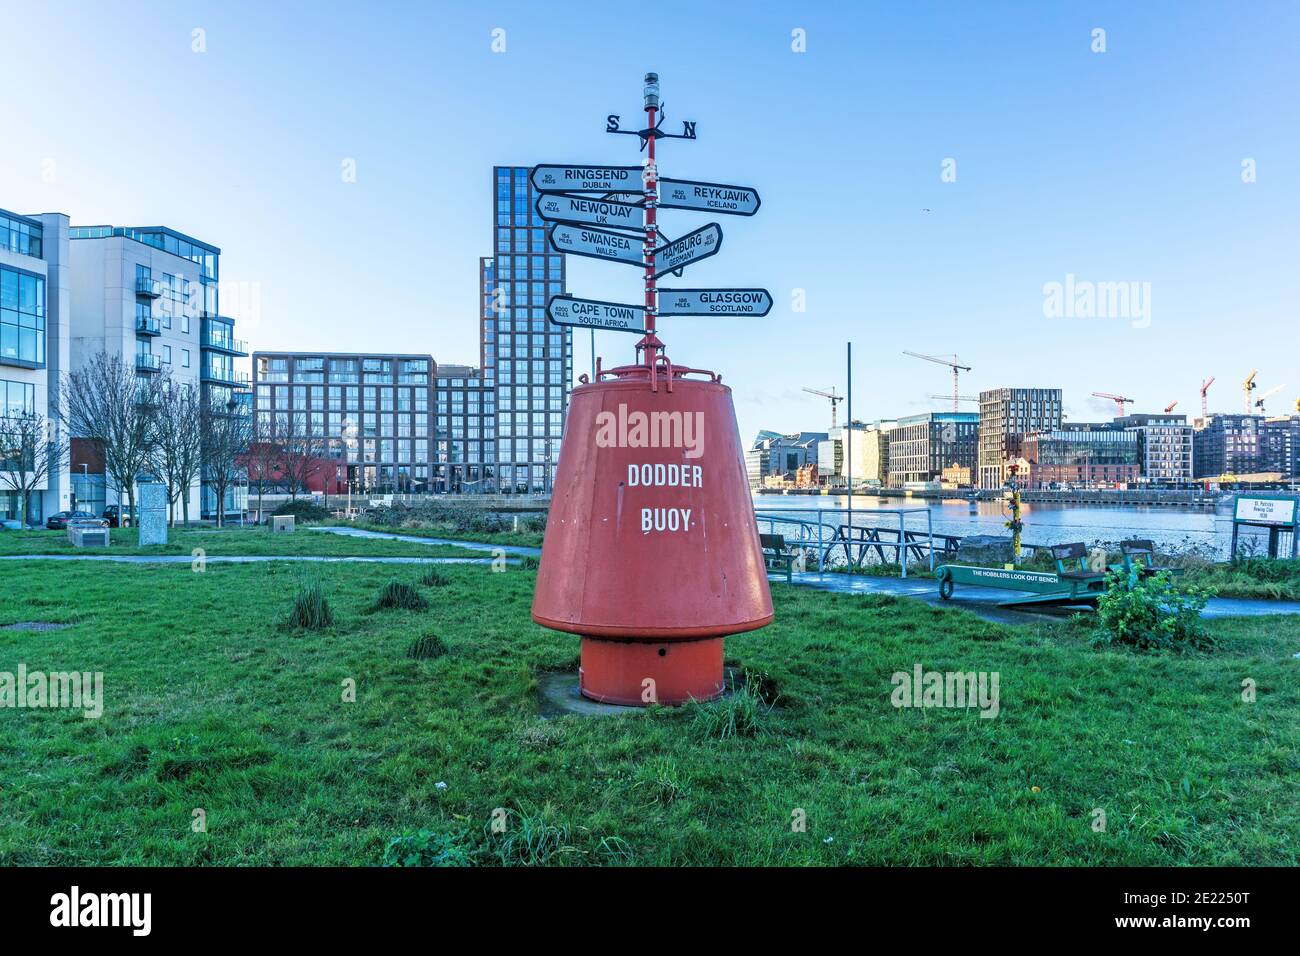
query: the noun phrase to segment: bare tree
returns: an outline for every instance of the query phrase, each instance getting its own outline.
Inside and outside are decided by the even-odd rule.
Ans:
[[[289,414],[287,431],[283,437],[284,459],[284,471],[290,485],[291,500],[296,500],[299,488],[308,489],[309,480],[321,474],[327,466],[326,460],[330,452],[330,441],[324,434],[314,434],[310,427],[306,413],[295,413]]]
[[[252,429],[249,416],[236,408],[233,400],[226,406],[207,406],[203,408],[201,418],[201,450],[203,476],[216,496],[216,520],[219,527],[224,525],[226,492],[241,476],[239,460],[248,453]]]
[[[48,420],[42,414],[32,411],[0,417],[0,488],[17,494],[19,501],[18,519],[25,526],[30,496],[46,484],[50,476],[61,471],[68,458],[69,444],[57,422]]]
[[[95,440],[102,449],[106,475],[117,485],[119,496],[125,491],[128,513],[134,515],[134,487],[137,475],[148,464],[155,440],[157,411],[160,405],[162,384],[160,375],[137,376],[134,369],[119,355],[100,351],[78,370],[65,374],[61,383],[60,413],[72,437]]]
[[[180,497],[183,524],[189,523],[189,493],[201,473],[202,406],[200,389],[196,384],[177,382],[169,376],[161,384],[156,420],[156,440],[152,449],[151,460],[154,470],[167,483],[172,524],[175,520],[175,500]]]
[[[286,471],[282,421],[277,413],[259,412],[252,429],[247,460],[248,475],[250,484],[256,484],[258,500],[258,523],[262,520],[263,495],[268,483],[274,485],[281,481]]]

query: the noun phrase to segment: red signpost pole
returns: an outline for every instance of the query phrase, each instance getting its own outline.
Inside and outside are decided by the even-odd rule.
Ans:
[[[643,175],[645,202],[644,222],[646,234],[643,250],[646,265],[645,284],[646,334],[637,347],[645,349],[645,364],[652,367],[657,360],[658,349],[661,345],[656,334],[657,299],[655,269],[655,250],[657,246],[657,199],[656,138],[653,134],[658,107],[657,93],[653,101],[648,101],[645,107],[648,118],[647,128],[651,131],[647,145],[647,165]],[[657,84],[657,74],[648,74],[646,78],[648,84],[652,77]]]

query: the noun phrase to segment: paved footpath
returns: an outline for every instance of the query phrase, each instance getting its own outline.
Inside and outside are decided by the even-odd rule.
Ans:
[[[1048,608],[1032,611],[998,607],[999,602],[1018,596],[1021,592],[988,588],[958,587],[952,599],[945,602],[939,597],[937,581],[930,578],[877,577],[831,573],[805,572],[793,574],[793,585],[834,592],[886,594],[919,599],[929,603],[968,610],[986,619],[1008,623],[1027,623],[1046,615],[1064,616],[1078,609]],[[508,554],[510,564],[525,556],[540,557],[541,548],[408,535],[341,527],[311,527],[306,530],[352,537],[398,540],[431,545],[453,546],[472,551]],[[490,564],[494,558],[412,557],[221,556],[208,554],[208,563],[248,563],[272,561],[409,564]],[[1300,602],[1222,598],[1210,599],[1202,615],[1207,618],[1235,616],[1300,615]],[[0,560],[88,560],[135,564],[158,563],[166,564],[191,563],[189,555],[157,555],[56,554],[0,556]],[[769,575],[770,580],[781,583],[784,574]]]
[[[1000,602],[1019,595],[1023,592],[984,588],[958,588],[952,599],[945,602],[939,597],[937,581],[931,578],[898,578],[811,572],[793,574],[794,585],[845,593],[879,593],[916,598],[932,604],[966,609],[988,619],[1010,623],[1024,623],[1039,619],[1045,614],[1059,616],[1071,614],[1077,609],[1048,608],[1032,611],[997,607]],[[385,538],[440,545],[448,545],[486,551],[501,549],[510,554],[521,556],[540,556],[541,548],[489,544],[441,538],[420,537],[340,527],[315,527],[310,530],[367,538]],[[1277,614],[1300,614],[1300,602],[1214,598],[1207,605],[1203,617],[1250,616]],[[769,580],[781,582],[783,574],[769,575]]]

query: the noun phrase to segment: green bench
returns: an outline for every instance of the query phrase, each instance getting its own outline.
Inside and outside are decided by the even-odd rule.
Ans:
[[[1184,569],[1157,564],[1153,541],[1145,539],[1122,540],[1120,544],[1125,569],[1131,577],[1135,574],[1147,577],[1163,571],[1173,575],[1181,575]]]
[[[794,554],[787,546],[783,535],[760,533],[760,544],[765,565],[768,570],[784,570],[786,582],[792,583],[792,577]]]

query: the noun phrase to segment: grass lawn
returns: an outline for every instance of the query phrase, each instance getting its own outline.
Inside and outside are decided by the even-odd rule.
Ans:
[[[0,555],[35,554],[92,554],[189,555],[198,547],[210,555],[248,556],[254,555],[313,556],[473,557],[485,555],[452,546],[436,546],[396,540],[365,540],[329,533],[299,529],[292,533],[275,534],[267,527],[249,527],[241,528],[171,528],[166,545],[139,547],[137,528],[110,529],[110,547],[77,549],[72,546],[65,531],[38,530],[0,532]]]
[[[445,587],[418,587],[432,605],[425,611],[370,610],[387,580],[417,581],[419,568],[345,565],[315,567],[336,621],[326,632],[288,631],[282,625],[304,569],[286,564],[136,567],[32,561],[0,566],[0,627],[15,622],[68,622],[67,630],[0,630],[0,669],[104,671],[106,705],[98,721],[67,710],[0,709],[0,864],[378,864],[391,837],[423,830],[448,859],[482,863],[673,864],[1297,864],[1300,856],[1300,624],[1281,617],[1211,621],[1220,646],[1216,654],[1147,655],[1088,647],[1086,625],[1067,622],[1012,628],[903,598],[830,594],[775,584],[776,624],[727,641],[728,658],[751,672],[775,705],[752,736],[717,737],[718,717],[736,701],[604,718],[539,718],[535,684],[546,671],[576,667],[578,641],[533,625],[528,618],[535,571],[448,565]],[[974,710],[893,708],[891,673],[925,669],[999,672],[1000,714],[985,720]],[[406,656],[412,641],[430,633],[443,639],[449,653],[422,661]],[[191,832],[193,809],[206,811],[207,832]],[[504,834],[488,826],[497,807],[506,811]],[[1257,701],[1242,702],[1242,680],[1255,681]],[[340,700],[346,679],[356,680],[356,703]],[[792,832],[792,814],[806,812],[807,832]],[[1106,811],[1106,832],[1094,832],[1095,808]]]

